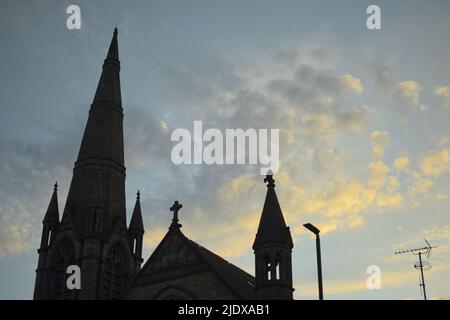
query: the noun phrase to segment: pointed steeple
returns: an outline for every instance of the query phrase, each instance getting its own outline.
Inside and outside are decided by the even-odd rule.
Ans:
[[[125,181],[123,128],[123,111],[121,103],[120,76],[120,66],[118,50],[118,34],[115,28],[106,58],[103,64],[103,68],[94,99],[91,105],[87,122],[76,162],[63,216],[70,213],[74,228],[81,234],[87,231],[85,219],[88,207],[92,204],[88,201],[98,201],[98,191],[96,197],[92,196],[93,184],[98,180],[96,176],[101,173],[100,181],[102,196],[101,202],[104,215],[104,232],[119,222],[122,228],[126,228]]]
[[[97,88],[89,110],[89,114],[78,155],[73,170],[73,174],[62,217],[63,224],[58,222],[56,187],[45,220],[56,220],[51,223],[44,221],[40,247],[34,299],[58,299],[62,298],[81,299],[106,299],[123,297],[130,283],[139,270],[142,262],[142,251],[143,231],[128,232],[127,227],[125,192],[125,177],[123,131],[123,112],[120,87],[120,66],[118,48],[118,32],[115,28],[103,66]],[[68,264],[78,264],[85,275],[81,279],[81,290],[68,293],[65,289],[65,277],[57,277],[57,270],[65,270]],[[56,259],[48,257],[58,257],[64,247],[64,259]],[[111,281],[106,284],[111,289],[105,290],[103,285],[107,278]],[[122,262],[118,268],[118,261]]]
[[[107,103],[120,108],[122,107],[121,97],[120,82],[119,71],[120,73],[120,65],[118,47],[117,30],[117,26],[114,30],[113,37],[111,41],[107,55],[103,65],[103,70],[96,92],[92,105],[97,106]]]
[[[275,190],[275,181],[271,172],[269,172],[264,180],[267,184],[267,192],[263,209],[256,237],[253,246],[253,250],[257,247],[268,243],[271,244],[280,244],[285,245],[291,248],[294,247],[289,229],[286,225]]]
[[[107,58],[105,59],[110,59],[118,61],[119,60],[118,45],[117,37],[118,31],[118,30],[116,26],[113,33],[113,37],[108,51]]]
[[[134,275],[136,276],[140,269],[141,264],[143,261],[142,257],[143,237],[144,232],[145,234],[144,228],[141,210],[140,199],[140,193],[138,189],[135,205],[128,230],[129,237],[130,241],[131,252],[132,252],[135,259],[134,270]]]
[[[144,232],[144,228],[141,210],[140,199],[140,193],[138,189],[137,196],[135,206],[133,212],[130,223],[129,228],[130,231],[139,231],[143,233]]]
[[[59,223],[59,211],[58,207],[57,190],[58,185],[57,182],[55,182],[52,196],[47,210],[43,221],[45,223]]]
[[[118,164],[124,166],[122,117],[123,118],[121,95],[120,76],[120,63],[118,56],[117,27],[113,35],[106,59],[104,61],[102,72],[91,107],[90,114],[84,134],[77,161],[81,161],[90,158],[110,159]]]

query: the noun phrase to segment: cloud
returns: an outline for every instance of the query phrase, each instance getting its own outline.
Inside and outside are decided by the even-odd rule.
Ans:
[[[325,113],[320,114],[314,114],[310,115],[305,118],[303,124],[304,133],[313,137],[320,137],[325,140],[330,139],[330,134],[332,130],[335,126],[335,119],[331,116]]]
[[[435,224],[428,228],[419,232],[415,232],[411,234],[408,234],[405,240],[396,243],[392,245],[392,250],[404,250],[409,248],[413,248],[421,246],[421,244],[425,245],[424,238],[432,245],[438,245],[439,254],[433,255],[433,270],[435,269],[439,270],[450,269],[450,264],[448,264],[448,259],[450,259],[450,225],[446,224],[441,225]],[[407,257],[397,256],[397,259],[407,259]]]
[[[376,65],[372,66],[375,78],[375,87],[380,95],[380,96],[384,96],[392,93],[392,88],[394,88],[397,80],[397,77],[391,67],[388,63],[377,63]]]
[[[65,131],[59,131],[53,128],[58,133],[45,143],[27,143],[10,140],[0,139],[0,154],[3,164],[0,168],[0,175],[2,179],[2,186],[0,190],[0,256],[11,254],[21,254],[38,247],[42,228],[42,221],[50,199],[54,181],[58,181],[62,189],[67,186],[67,180],[71,170],[75,149],[70,152],[66,149],[73,145],[73,133],[68,125]],[[60,202],[65,198],[60,195]]]
[[[349,74],[346,74],[340,77],[341,84],[345,87],[343,88],[347,88],[351,90],[357,94],[361,94],[364,88],[362,84],[361,80],[354,76]]]
[[[324,284],[324,290],[329,295],[336,295],[350,293],[354,293],[369,290],[367,287],[368,274],[363,273],[359,278],[346,280],[327,280]],[[414,272],[393,271],[387,272],[382,270],[381,285],[381,289],[399,286],[412,281],[418,277]],[[301,287],[305,289],[298,295],[302,296],[315,296],[317,291],[317,284],[314,282],[304,284],[296,284],[295,287]]]
[[[446,86],[439,86],[441,87],[436,87],[433,91],[434,94],[443,98],[443,103],[442,108],[444,109],[448,109],[450,105],[450,87]]]
[[[410,162],[408,158],[409,157],[403,156],[395,159],[393,164],[394,168],[395,168],[399,171],[405,171],[408,167]]]
[[[427,156],[420,160],[420,167],[423,174],[429,176],[437,177],[441,175],[450,170],[450,161],[449,152],[447,148],[443,148],[442,150],[438,151]]]
[[[250,175],[241,175],[243,176],[238,176],[234,178],[227,182],[223,185],[217,190],[217,194],[221,201],[228,203],[236,202],[244,197],[245,199],[245,194],[242,193],[242,190],[246,190],[246,192],[252,192],[257,188],[255,181],[254,176]]]
[[[386,131],[373,131],[370,136],[371,137],[372,145],[372,154],[375,159],[378,159],[383,157],[385,153],[386,148],[390,143],[390,136],[388,132]]]
[[[369,164],[370,171],[369,175],[368,186],[372,188],[380,188],[385,184],[390,168],[386,166],[383,162],[379,161],[377,161]]]
[[[154,250],[159,243],[163,238],[166,233],[167,233],[168,229],[160,226],[152,226],[147,224],[145,228],[146,231],[143,238],[143,244],[144,248],[150,249]]]
[[[403,81],[398,84],[395,92],[395,96],[399,104],[406,110],[410,110],[418,107],[421,111],[425,111],[425,106],[421,104],[420,99],[420,92],[422,91],[422,87],[419,83],[415,81],[410,80],[408,81]]]
[[[0,209],[0,257],[10,254],[21,254],[26,252],[33,248],[33,244],[30,240],[31,234],[31,229],[32,225],[23,218],[22,219],[16,219],[11,218],[11,214],[7,214],[1,207]],[[19,220],[20,223],[16,222]]]
[[[368,121],[369,117],[372,112],[372,109],[366,105],[365,105],[360,108],[345,112],[342,113],[337,116],[337,125],[342,128],[346,129],[352,132],[356,132],[358,133],[362,131]]]
[[[391,208],[400,207],[403,203],[404,198],[403,197],[400,193],[390,194],[380,193],[377,197],[377,205],[380,207],[386,207]]]
[[[415,177],[414,182],[410,187],[409,185],[409,193],[412,195],[423,193],[426,193],[433,185],[433,181],[429,179],[416,175],[416,179]]]

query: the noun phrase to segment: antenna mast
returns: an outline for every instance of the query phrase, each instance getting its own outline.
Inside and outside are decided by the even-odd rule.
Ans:
[[[419,261],[414,264],[414,268],[418,270],[420,270],[420,287],[422,287],[424,298],[424,300],[427,300],[425,284],[424,274],[423,272],[431,269],[431,263],[422,261],[422,255],[425,254],[427,255],[427,259],[429,258],[432,249],[438,247],[436,246],[431,246],[428,241],[424,239],[427,245],[426,247],[410,249],[406,250],[398,251],[395,252],[395,254],[400,254],[411,253],[414,255],[418,255],[419,257]]]

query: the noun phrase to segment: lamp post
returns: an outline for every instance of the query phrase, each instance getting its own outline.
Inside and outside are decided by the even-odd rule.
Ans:
[[[322,274],[321,256],[320,241],[320,235],[319,237],[320,230],[316,227],[310,223],[308,223],[303,225],[304,227],[316,235],[316,243],[317,261],[318,279],[319,299],[319,300],[323,300],[323,295]]]

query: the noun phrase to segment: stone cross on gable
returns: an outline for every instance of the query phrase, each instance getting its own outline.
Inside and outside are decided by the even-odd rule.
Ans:
[[[174,224],[178,224],[178,213],[181,208],[182,208],[182,203],[181,205],[178,201],[174,201],[174,204],[170,207],[170,211],[174,212],[173,213],[173,217],[172,222]]]

